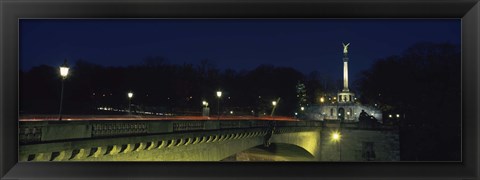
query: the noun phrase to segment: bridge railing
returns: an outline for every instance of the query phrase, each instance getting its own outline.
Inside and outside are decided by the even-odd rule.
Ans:
[[[217,121],[213,120],[207,121],[150,121],[140,120],[130,121],[120,120],[118,121],[50,121],[36,122],[34,121],[20,122],[19,129],[19,138],[20,144],[31,144],[55,141],[66,141],[76,139],[83,139],[126,136],[134,136],[149,135],[171,133],[193,131],[232,129],[243,129],[264,127],[267,128],[275,125],[277,127],[318,127],[322,126],[322,122],[316,121],[275,121],[253,120],[229,120]]]

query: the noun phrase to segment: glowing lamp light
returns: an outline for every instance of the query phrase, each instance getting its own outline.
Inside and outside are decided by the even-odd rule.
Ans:
[[[392,115],[390,113],[389,118],[392,118]]]
[[[272,105],[275,106],[277,105],[277,102],[276,101],[272,101]]]
[[[325,101],[323,96],[322,98],[321,96],[320,101],[322,103]]]
[[[61,66],[60,69],[60,75],[63,76],[61,77],[65,79],[67,77],[69,70],[69,68],[64,66]]]
[[[231,111],[230,110],[230,114],[233,114],[235,112]]]
[[[222,91],[217,91],[216,94],[219,99],[222,95]]]
[[[331,139],[333,142],[337,142],[341,140],[341,134],[339,132],[335,131],[336,132],[332,132],[331,135]]]
[[[128,98],[132,98],[133,97],[133,93],[131,92],[130,92],[126,95],[128,95]]]
[[[59,67],[60,73],[60,74],[64,80],[66,78],[69,72],[69,68],[67,64],[67,60],[65,59],[64,63]]]
[[[396,117],[399,118],[401,116],[398,114],[396,114]]]

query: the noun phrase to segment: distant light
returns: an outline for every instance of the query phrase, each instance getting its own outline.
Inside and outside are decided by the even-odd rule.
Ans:
[[[332,98],[335,100],[336,100],[336,97]]]
[[[275,106],[277,105],[277,102],[276,101],[272,101],[272,105]]]
[[[192,99],[194,97],[190,96],[189,98]]]
[[[217,91],[216,94],[218,98],[219,96],[219,99],[222,95],[222,91]]]
[[[299,115],[297,114],[299,113],[295,112],[295,116]]]
[[[132,98],[133,97],[133,93],[131,92],[130,92],[126,95],[128,95],[128,98]]]
[[[231,97],[228,97],[228,99],[231,99]]]
[[[347,115],[350,115],[350,112],[347,112]]]
[[[233,111],[230,111],[230,114],[233,114]]]
[[[392,118],[392,115],[390,113],[389,118]]]
[[[377,106],[377,104],[374,105]]]
[[[95,93],[91,94],[94,95],[95,95]]]
[[[400,114],[396,114],[396,117],[399,118],[400,116]]]
[[[261,96],[258,96],[258,98],[261,98]]]
[[[304,111],[305,108],[303,107],[301,107],[301,111]]]
[[[325,102],[324,101],[324,97],[321,97],[320,100],[321,103]]]
[[[339,116],[341,116],[340,112],[338,115]]]

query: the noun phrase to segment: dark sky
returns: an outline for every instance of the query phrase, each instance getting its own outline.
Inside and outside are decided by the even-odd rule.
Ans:
[[[308,73],[315,70],[339,79],[342,77],[342,42],[349,42],[350,72],[353,75],[368,68],[377,59],[402,53],[405,49],[417,42],[448,42],[460,44],[461,30],[461,19],[445,19],[441,20],[427,19],[420,20],[416,19],[365,19],[361,20],[347,19],[315,19],[305,20],[285,19],[281,20],[267,19],[226,19],[222,20],[216,19],[124,19],[120,20],[106,19],[100,20],[91,19],[77,20],[73,19],[55,20],[24,19],[20,21],[20,68],[26,70],[41,64],[59,66],[66,57],[72,63],[80,58],[96,64],[119,66],[141,64],[145,58],[151,56],[161,56],[167,58],[169,63],[176,64],[190,63],[197,64],[203,59],[208,59],[221,69],[230,68],[238,70],[249,70],[263,64],[292,67],[304,73]]]

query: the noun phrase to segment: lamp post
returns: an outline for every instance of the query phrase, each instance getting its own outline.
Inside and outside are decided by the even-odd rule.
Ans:
[[[216,94],[218,98],[217,101],[217,111],[218,121],[220,117],[220,99],[222,95],[222,91],[217,91]]]
[[[277,105],[277,101],[272,101],[273,108],[272,111],[271,115],[272,119],[273,121],[274,119],[273,114],[274,116],[274,111]]]
[[[63,120],[62,119],[62,114],[63,98],[64,86],[64,82],[68,75],[69,69],[68,65],[67,64],[67,60],[65,59],[64,63],[59,67],[60,73],[62,79],[61,82],[61,97],[60,101],[59,116],[59,121]]]
[[[209,112],[208,103],[207,101],[202,101],[203,108],[202,113],[203,116],[209,116]]]
[[[131,113],[131,100],[133,96],[133,93],[132,92],[128,92],[127,95],[129,100],[128,107],[128,111],[130,115]]]
[[[340,146],[341,140],[341,136],[340,132],[336,132],[338,131],[334,132],[331,135],[331,141],[337,144],[337,149],[339,153],[339,161],[341,161],[341,144]]]

